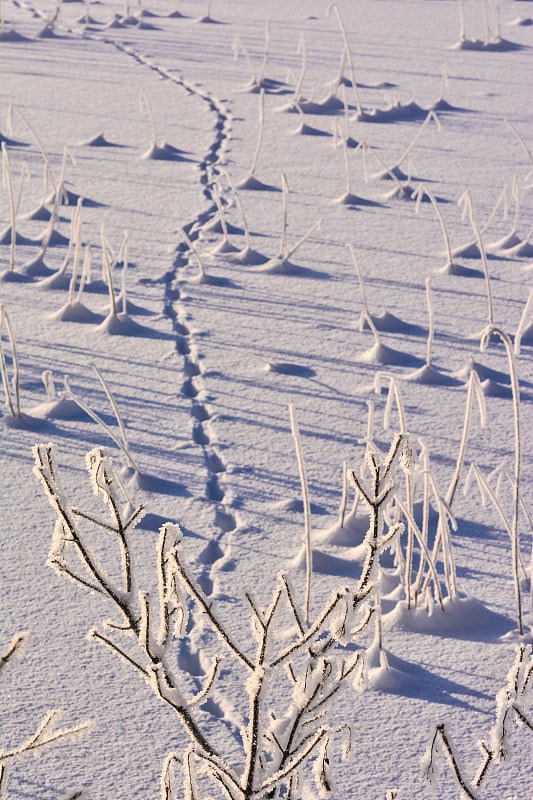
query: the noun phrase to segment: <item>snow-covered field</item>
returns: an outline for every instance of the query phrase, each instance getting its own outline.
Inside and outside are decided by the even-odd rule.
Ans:
[[[123,641],[103,620],[121,621],[110,599],[47,567],[56,517],[33,470],[32,446],[53,441],[66,503],[102,520],[105,512],[87,480],[85,453],[102,445],[121,475],[120,504],[144,505],[146,514],[130,537],[134,587],[125,601],[140,612],[136,589],[145,591],[157,626],[157,543],[163,522],[180,523],[182,558],[208,605],[192,604],[186,636],[170,642],[183,693],[196,694],[205,684],[215,656],[224,656],[211,690],[189,712],[227,768],[251,780],[245,757],[259,672],[246,682],[260,636],[250,628],[251,606],[267,608],[282,571],[290,578],[301,623],[316,617],[335,590],[359,594],[369,548],[367,507],[354,481],[372,495],[372,460],[385,459],[396,434],[408,432],[413,455],[409,473],[396,468],[379,538],[399,519],[404,523],[372,572],[368,625],[331,649],[332,681],[327,717],[305,729],[319,732],[298,789],[275,797],[318,797],[311,773],[330,726],[334,800],[378,800],[396,789],[401,800],[461,796],[441,739],[434,760],[441,773],[431,789],[419,766],[439,724],[444,724],[473,798],[533,798],[533,733],[509,710],[509,759],[490,765],[479,787],[472,786],[496,717],[496,695],[505,684],[518,644],[531,642],[532,361],[533,173],[532,142],[533,3],[524,0],[370,0],[274,0],[154,1],[140,6],[115,0],[51,2],[4,0],[0,41],[0,128],[3,144],[3,187],[0,197],[3,378],[6,400],[1,419],[1,490],[2,652],[19,630],[27,632],[23,651],[1,670],[1,750],[8,754],[28,739],[51,708],[64,711],[60,727],[93,726],[48,747],[5,759],[4,796],[45,800],[73,797],[156,800],[164,758],[174,752],[181,760],[191,741],[181,719],[131,663],[89,632]],[[269,724],[283,741],[280,717],[291,711],[290,673],[281,671],[262,685],[259,750]],[[114,586],[121,582],[112,532],[93,534],[83,519],[86,540]],[[300,634],[285,602],[268,656],[272,662]],[[275,737],[256,764],[256,791],[230,797],[275,796],[257,788],[280,765]],[[207,629],[211,608],[246,659],[236,658]],[[364,653],[360,681],[339,679],[338,664]],[[150,659],[131,633],[126,652],[144,670]],[[198,798],[226,796],[215,780],[200,778]],[[68,568],[87,579],[70,542],[66,548]],[[312,560],[309,592],[305,534],[308,509]],[[482,353],[479,338],[488,325],[497,329]],[[310,507],[302,499],[302,462]],[[526,692],[520,710],[532,715]],[[183,796],[177,767],[175,797]],[[352,749],[342,760],[349,729]]]

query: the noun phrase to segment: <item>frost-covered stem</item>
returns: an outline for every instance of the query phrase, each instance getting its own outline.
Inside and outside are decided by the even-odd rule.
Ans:
[[[480,746],[482,750],[483,756],[483,760],[472,782],[475,787],[480,786],[486,775],[490,765],[493,760],[494,756],[493,752],[486,746],[484,742],[480,742]]]
[[[286,239],[288,223],[288,186],[285,174],[283,172],[281,175],[282,201],[282,208],[283,212],[282,225],[282,231],[279,252],[279,258],[286,258]]]
[[[519,519],[520,496],[521,456],[520,409],[520,393],[515,362],[511,340],[508,335],[499,328],[491,326],[482,333],[480,344],[481,351],[486,350],[492,334],[496,334],[502,341],[505,347],[509,366],[513,403],[513,413],[515,449],[513,492],[513,512],[511,536],[512,550],[512,559],[515,587],[519,633],[523,635],[522,602],[519,575],[520,546],[518,525]],[[531,591],[531,610],[533,615],[533,585]],[[532,553],[532,566],[533,564],[533,551]]]
[[[471,418],[472,404],[474,393],[476,395],[481,418],[481,425],[484,426],[485,417],[484,398],[481,388],[479,378],[475,370],[471,370],[469,377],[465,415],[461,440],[455,469],[445,497],[446,504],[451,510],[457,487],[461,470],[463,465]]]
[[[432,763],[438,737],[440,739],[444,748],[445,754],[456,778],[457,782],[466,796],[470,800],[479,800],[478,796],[471,789],[462,775],[456,758],[453,751],[451,744],[445,731],[444,723],[436,726],[435,733],[431,747],[431,763]]]
[[[433,110],[430,110],[426,116],[422,124],[410,143],[405,150],[392,169],[401,167],[401,165],[408,157],[421,136],[427,125],[432,120],[435,122],[440,132],[440,123],[437,116]]]
[[[263,58],[262,65],[259,75],[258,81],[258,85],[261,86],[261,83],[266,73],[269,62],[270,31],[270,21],[271,20],[267,19],[265,25],[265,42]]]
[[[225,177],[238,205],[243,225],[244,230],[245,242],[245,249],[251,249],[251,240],[249,227],[239,192],[238,191],[231,180],[228,174],[224,172]]]
[[[360,116],[364,114],[359,94],[355,73],[354,63],[345,26],[342,17],[338,8],[334,3],[332,7],[335,12],[344,42],[345,50],[348,59],[355,98],[357,111]]]
[[[172,772],[175,764],[180,762],[178,758],[173,752],[166,757],[163,768],[161,778],[161,800],[177,800],[177,796],[173,789]],[[191,771],[190,760],[190,753],[187,753],[184,758],[184,761],[186,761],[189,772]]]
[[[258,106],[258,136],[251,167],[250,170],[250,176],[254,177],[260,152],[262,144],[264,125],[264,90],[260,88]]]
[[[40,478],[50,502],[57,514],[60,524],[62,524],[76,546],[81,559],[84,564],[94,578],[97,584],[110,598],[124,615],[131,630],[137,634],[139,629],[138,622],[124,597],[113,586],[105,574],[101,572],[87,547],[78,532],[77,528],[63,502],[58,490],[57,480],[55,476],[55,466],[52,451],[52,445],[38,445],[33,448],[35,460],[35,474]],[[77,579],[75,573],[70,574]],[[63,568],[59,565],[59,570]]]
[[[487,44],[491,41],[492,37],[490,26],[488,10],[487,4],[486,0],[483,0],[484,19],[485,29],[485,43]]]
[[[332,614],[336,609],[339,604],[346,596],[346,592],[337,591],[333,595],[313,624],[299,637],[299,639],[288,647],[270,663],[269,667],[273,668],[284,662],[289,656],[294,654],[310,642],[313,638],[322,628],[325,622]],[[369,592],[366,592],[359,595],[354,598],[354,606],[363,600]]]
[[[17,651],[22,645],[26,637],[26,633],[20,632],[15,635],[6,650],[1,654],[0,659],[0,671],[5,668],[8,663],[15,655]]]
[[[371,454],[369,460],[373,481],[372,494],[367,494],[354,470],[351,474],[352,479],[370,509],[370,526],[365,542],[368,548],[364,566],[357,590],[355,595],[360,595],[372,588],[372,576],[381,548],[381,509],[389,497],[393,489],[393,485],[387,479],[401,448],[405,443],[405,436],[399,434],[393,443],[389,456],[383,465],[378,465],[375,455]],[[393,526],[391,537],[400,526]]]
[[[332,83],[332,87],[331,91],[332,97],[336,95],[343,81],[346,62],[346,48],[343,44],[339,65],[339,69],[336,77]],[[346,113],[346,96],[344,91],[344,103],[345,115]],[[345,89],[345,86],[342,87]]]
[[[65,396],[71,399],[92,419],[109,435],[112,440],[122,452],[130,464],[133,469],[138,475],[142,474],[129,449],[99,415],[94,411],[70,389],[66,389]]]
[[[197,262],[200,270],[200,277],[204,280],[207,276],[207,274],[202,260],[196,248],[191,239],[184,228],[181,228],[180,232],[191,253],[195,256]]]
[[[351,243],[348,245],[354,266],[358,275],[365,316],[365,317],[372,332],[376,343],[379,344],[380,340],[379,334],[376,327],[369,309],[364,281],[363,274],[357,259],[353,245]]]
[[[448,511],[442,502],[442,499],[438,497],[439,515],[438,529],[436,540],[442,543],[443,557],[446,585],[449,597],[453,599],[457,597],[457,587],[456,582],[455,567],[448,523]]]
[[[387,394],[387,399],[384,414],[383,426],[384,430],[389,430],[390,426],[391,413],[393,405],[393,400],[395,401],[398,413],[400,433],[407,436],[405,412],[399,384],[395,376],[392,374],[378,372],[375,377],[374,388],[375,393],[380,393],[381,389],[382,379],[389,379],[389,386]]]
[[[244,54],[250,73],[250,85],[253,86],[257,85],[258,83],[253,65],[248,51],[243,44],[241,40],[238,36],[235,36],[232,43],[232,51],[234,55],[234,60],[237,61],[240,53]]]
[[[289,408],[291,431],[294,443],[297,459],[301,485],[304,517],[304,525],[306,565],[305,617],[306,625],[309,626],[311,587],[312,565],[311,526],[309,493],[299,431],[293,406],[290,403]]]
[[[517,357],[520,353],[521,339],[524,331],[527,325],[528,316],[530,315],[533,310],[533,287],[529,293],[528,299],[525,306],[519,322],[515,336],[514,353]]]
[[[447,255],[447,266],[454,266],[454,261],[449,234],[445,221],[438,202],[430,189],[423,184],[419,184],[413,196],[415,197],[416,203],[415,212],[418,213],[424,194],[427,196],[434,210],[440,225],[442,234],[444,239],[445,247]]]
[[[123,524],[122,516],[113,491],[112,492],[113,477],[108,474],[106,469],[102,467],[99,471],[100,472],[99,479],[103,481],[108,488],[108,496],[112,515],[114,519],[121,552],[122,569],[125,585],[125,592],[130,598],[132,586],[131,563],[130,545],[127,534],[127,526]],[[132,521],[130,519],[130,526]]]
[[[310,739],[306,746],[300,750],[294,759],[287,764],[281,769],[263,782],[261,786],[261,791],[263,794],[273,787],[274,787],[296,770],[300,765],[304,763],[309,756],[322,740],[326,737],[328,732],[326,728],[319,728],[316,732]],[[252,800],[259,799],[261,795],[258,796],[254,793]]]
[[[59,207],[61,200],[61,191],[59,188],[55,195],[51,215],[44,235],[42,241],[42,246],[39,254],[41,258],[44,258],[50,243],[54,230],[57,219]],[[79,201],[83,200],[79,197]]]
[[[300,247],[309,237],[314,231],[320,228],[321,224],[321,220],[319,219],[301,236],[293,246],[286,251],[284,258],[286,260],[290,259]]]
[[[3,179],[4,185],[7,189],[10,213],[10,233],[11,237],[10,246],[10,260],[9,271],[14,273],[15,265],[16,227],[16,214],[14,196],[10,164],[6,143],[2,141],[1,145],[2,153]]]
[[[345,521],[347,508],[348,492],[347,469],[347,462],[345,460],[342,467],[342,492],[340,508],[340,527],[344,528]]]
[[[65,272],[70,262],[73,246],[77,237],[78,223],[78,219],[81,214],[81,210],[82,198],[79,198],[75,207],[72,213],[69,238],[67,249],[67,252],[60,267],[56,273],[56,277],[62,276]]]
[[[307,54],[305,36],[301,34],[298,45],[297,52],[302,55],[302,63],[300,72],[297,83],[296,82],[293,98],[293,103],[296,108],[299,109],[299,103],[301,96],[301,92],[307,64]]]
[[[54,711],[49,711],[43,719],[34,733],[27,741],[10,751],[0,753],[0,762],[14,758],[24,753],[35,751],[70,736],[75,736],[90,727],[90,723],[85,723],[70,729],[55,731],[53,729],[54,723],[60,712]]]
[[[527,146],[524,140],[520,135],[512,124],[508,122],[508,120],[504,119],[504,123],[511,131],[521,146],[525,153],[527,158],[533,167],[533,154]]]
[[[345,180],[346,190],[347,194],[351,194],[352,189],[351,184],[351,178],[349,161],[348,152],[348,148],[346,138],[342,138],[342,143],[344,159],[345,171]]]
[[[123,444],[122,451],[129,454],[130,449],[126,431],[116,400],[101,370],[94,364],[92,364],[92,368],[96,374],[100,382],[109,401],[118,424],[122,439]],[[137,466],[133,464],[131,457],[129,459],[137,473],[139,470]]]
[[[174,550],[176,568],[181,578],[194,599],[206,614],[213,628],[221,637],[227,646],[237,657],[243,664],[253,671],[254,667],[253,663],[238,647],[231,639],[226,631],[211,609],[211,605],[188,575],[184,567],[179,558],[177,551]]]
[[[155,122],[154,116],[149,102],[145,93],[144,89],[141,89],[140,96],[140,106],[141,112],[144,111],[147,113],[149,120],[151,128],[151,137],[152,145],[157,145],[157,138]]]
[[[243,800],[248,800],[254,793],[255,776],[258,765],[259,735],[261,720],[262,700],[261,695],[266,675],[265,666],[266,652],[270,626],[281,595],[281,589],[277,589],[270,607],[265,617],[256,612],[252,603],[252,608],[261,631],[257,649],[254,667],[254,679],[249,692],[250,706],[250,719],[248,731],[247,756],[243,779]]]
[[[426,357],[426,366],[430,367],[432,358],[432,350],[434,334],[434,318],[431,288],[431,279],[428,275],[426,279],[426,296],[429,322],[428,327],[427,352]]]
[[[442,608],[443,600],[438,577],[435,565],[435,554],[430,554],[423,536],[420,532],[412,514],[400,498],[396,496],[396,502],[406,517],[413,533],[415,534],[428,565],[429,570],[433,579],[438,602]],[[415,590],[415,599],[419,591]],[[422,563],[421,569],[424,567]]]
[[[122,249],[122,260],[123,264],[122,273],[121,290],[122,312],[123,314],[127,314],[127,294],[126,281],[128,265],[128,235],[125,231]]]
[[[116,317],[117,313],[117,306],[113,281],[112,269],[103,227],[102,225],[101,232],[101,240],[103,265],[107,282],[110,306],[111,316]],[[77,242],[75,246],[79,246]]]
[[[494,317],[492,291],[490,277],[488,269],[488,262],[477,218],[471,193],[468,189],[459,200],[459,204],[465,204],[465,211],[468,215],[475,234],[482,262],[487,296],[487,322],[491,327],[494,323]]]
[[[217,209],[222,231],[224,244],[228,242],[228,228],[226,219],[225,215],[225,211],[222,203],[219,189],[216,183],[213,186],[212,193]]]
[[[15,342],[9,322],[9,318],[4,306],[0,304],[0,368],[6,403],[8,407],[10,415],[13,419],[20,419],[19,379],[18,362],[16,353]],[[12,360],[14,373],[13,382],[15,396],[13,401],[11,394],[11,390],[7,367],[1,335],[4,321],[5,321],[12,352]]]
[[[460,40],[465,42],[466,38],[466,31],[465,20],[464,9],[462,0],[458,0],[459,11],[460,25]]]
[[[520,193],[517,176],[514,174],[512,184],[512,194],[515,204],[515,210],[513,220],[513,224],[511,232],[511,235],[515,235],[518,228],[519,217],[520,213],[521,200]]]
[[[73,267],[71,278],[69,284],[68,298],[67,302],[69,306],[72,306],[74,302],[74,293],[79,269],[80,255],[82,246],[81,231],[81,197],[78,202],[75,223],[75,241]],[[59,187],[57,191],[61,191]]]

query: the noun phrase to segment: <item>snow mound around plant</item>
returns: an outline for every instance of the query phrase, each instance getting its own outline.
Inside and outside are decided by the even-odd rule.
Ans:
[[[514,624],[510,618],[488,608],[480,601],[471,597],[460,597],[452,598],[448,597],[443,600],[442,606],[436,604],[426,607],[408,608],[406,601],[399,602],[394,609],[383,617],[384,622],[388,625],[405,631],[460,638],[464,637],[476,640],[497,638],[512,628]]]

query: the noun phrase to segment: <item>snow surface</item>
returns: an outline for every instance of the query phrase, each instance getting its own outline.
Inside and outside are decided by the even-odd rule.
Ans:
[[[445,496],[460,448],[469,368],[475,362],[486,397],[487,425],[481,429],[476,407],[453,511],[458,525],[451,535],[460,598],[441,611],[408,613],[394,584],[383,591],[383,641],[389,668],[369,657],[368,687],[335,701],[334,715],[353,729],[352,753],[336,770],[336,798],[384,798],[389,788],[412,800],[432,796],[421,777],[420,761],[438,723],[444,720],[471,777],[479,764],[478,739],[487,739],[518,636],[509,537],[494,506],[483,504],[474,482],[463,497],[467,467],[473,461],[485,476],[501,465],[514,470],[514,422],[509,362],[501,342],[479,353],[479,335],[487,323],[486,284],[474,231],[456,203],[470,189],[488,255],[495,324],[511,336],[517,331],[531,286],[532,164],[532,31],[525,0],[504,0],[489,12],[488,40],[481,1],[464,0],[465,36],[461,40],[458,3],[447,0],[339,0],[360,90],[346,85],[330,103],[343,52],[343,35],[327,0],[214,1],[206,21],[206,2],[153,0],[140,24],[122,24],[123,2],[91,2],[88,25],[82,2],[64,2],[53,28],[54,2],[5,0],[1,48],[0,120],[18,208],[14,274],[3,274],[1,296],[16,338],[21,378],[21,421],[2,416],[2,644],[20,630],[29,631],[25,651],[2,675],[2,749],[8,750],[27,739],[48,709],[63,709],[65,726],[93,720],[91,732],[8,764],[7,796],[51,800],[82,791],[87,798],[157,798],[163,759],[188,744],[179,722],[126,662],[85,634],[111,613],[109,604],[46,567],[55,519],[32,472],[32,445],[55,441],[68,501],[91,508],[84,464],[86,450],[101,444],[127,468],[113,439],[63,393],[63,382],[119,436],[117,421],[93,364],[105,377],[122,414],[132,455],[142,471],[129,490],[148,510],[135,535],[137,582],[152,586],[158,527],[167,520],[181,524],[191,570],[245,648],[252,648],[245,591],[267,605],[279,570],[287,570],[304,601],[303,508],[288,408],[292,403],[299,426],[309,488],[314,559],[312,605],[316,611],[336,587],[357,582],[364,557],[360,517],[339,528],[343,464],[358,470],[364,456],[369,402],[374,406],[374,440],[384,453],[400,424],[394,405],[385,431],[387,393],[373,390],[379,372],[398,377],[413,445],[424,442],[436,482]],[[60,204],[56,230],[68,238],[77,198],[82,197],[81,240],[92,252],[91,278],[81,295],[61,277],[53,285],[26,265],[39,254],[49,215],[32,211],[53,205],[48,181],[43,190],[44,150],[57,180],[65,150],[66,203]],[[533,797],[532,736],[525,728],[515,728],[513,760],[492,768],[482,798]],[[531,517],[533,372],[530,336],[516,360],[521,397],[522,467],[521,497]],[[243,688],[230,675],[205,707],[206,724],[237,759],[240,745],[233,727]],[[117,298],[121,290],[120,248],[128,233],[127,312],[112,316],[102,273],[101,227],[119,261],[113,269]],[[415,204],[411,191],[421,182],[431,188],[448,227],[456,269],[450,268],[438,220],[430,203]],[[9,198],[6,189],[0,195],[2,271],[9,271],[11,243]],[[441,127],[430,121],[401,166],[407,180],[368,178],[396,165],[433,107]],[[249,180],[259,135],[260,78],[267,20],[271,37],[264,81],[264,131],[254,173]],[[207,669],[200,632],[180,656],[193,677]],[[428,325],[425,279],[431,275],[435,333],[431,369],[425,369]],[[379,339],[360,321],[365,303],[348,244],[356,254]],[[62,267],[68,246],[52,238],[42,260],[52,273]],[[522,559],[530,563],[531,526],[521,510],[519,522]],[[301,87],[303,115],[292,114],[302,61],[302,33],[308,57]],[[451,774],[444,765],[435,796],[458,797]],[[533,627],[528,580],[523,579],[525,627]],[[227,214],[227,240],[212,187],[216,181]],[[507,186],[511,215],[491,211]],[[512,493],[503,479],[500,500],[511,519]],[[516,231],[511,186],[516,175],[520,205]],[[232,187],[243,183],[238,196],[251,232],[248,252],[241,209]],[[45,390],[41,375],[53,372],[56,397]],[[234,58],[236,36],[249,54],[253,76],[243,53]],[[1,334],[11,378],[11,349],[4,329]],[[288,185],[285,233],[282,174]],[[318,219],[309,237],[290,253]]]

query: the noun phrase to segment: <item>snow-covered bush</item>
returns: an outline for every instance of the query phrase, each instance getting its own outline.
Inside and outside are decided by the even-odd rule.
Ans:
[[[380,550],[392,540],[399,527],[395,524],[385,533],[381,507],[393,489],[392,471],[405,449],[405,437],[398,436],[382,464],[374,454],[375,479],[370,490],[360,487],[371,508],[372,523],[367,536],[368,555],[355,585],[335,591],[315,616],[308,620],[300,611],[288,577],[280,574],[268,605],[264,609],[247,593],[253,639],[224,619],[212,601],[205,596],[189,572],[184,552],[187,548],[178,525],[167,523],[161,528],[156,561],[158,584],[157,598],[138,585],[133,532],[142,515],[143,507],[121,512],[120,481],[102,447],[87,453],[86,464],[94,492],[104,502],[111,521],[69,505],[61,489],[53,444],[35,446],[35,470],[57,515],[49,563],[60,573],[110,600],[119,617],[94,628],[91,634],[119,654],[143,676],[158,697],[176,712],[190,741],[183,754],[171,754],[163,769],[162,794],[167,799],[177,797],[173,779],[175,763],[182,763],[182,783],[187,799],[203,796],[197,786],[217,787],[232,800],[306,796],[305,784],[314,778],[314,796],[331,797],[334,788],[331,772],[337,739],[349,742],[349,729],[343,720],[331,719],[328,713],[333,697],[347,685],[360,682],[364,667],[364,650],[357,641],[377,608],[373,595]],[[232,758],[210,729],[205,715],[217,694],[237,709],[231,723],[241,744],[240,758]],[[179,655],[180,642],[201,630],[202,674],[193,681]],[[94,553],[99,532],[108,534],[105,558]],[[345,755],[350,744],[341,746]]]
[[[422,760],[422,770],[424,778],[431,784],[436,784],[438,777],[438,771],[435,763],[437,755],[441,755],[447,760],[454,779],[461,790],[461,796],[474,800],[481,800],[482,796],[478,789],[485,783],[491,764],[500,764],[511,760],[511,734],[513,722],[533,731],[533,721],[524,706],[526,694],[531,692],[531,680],[533,673],[533,657],[530,646],[521,643],[516,649],[515,661],[508,674],[507,683],[498,693],[496,699],[496,720],[490,732],[489,743],[480,741],[479,745],[482,755],[480,765],[472,781],[466,777],[466,768],[443,723],[437,725],[433,739]]]

